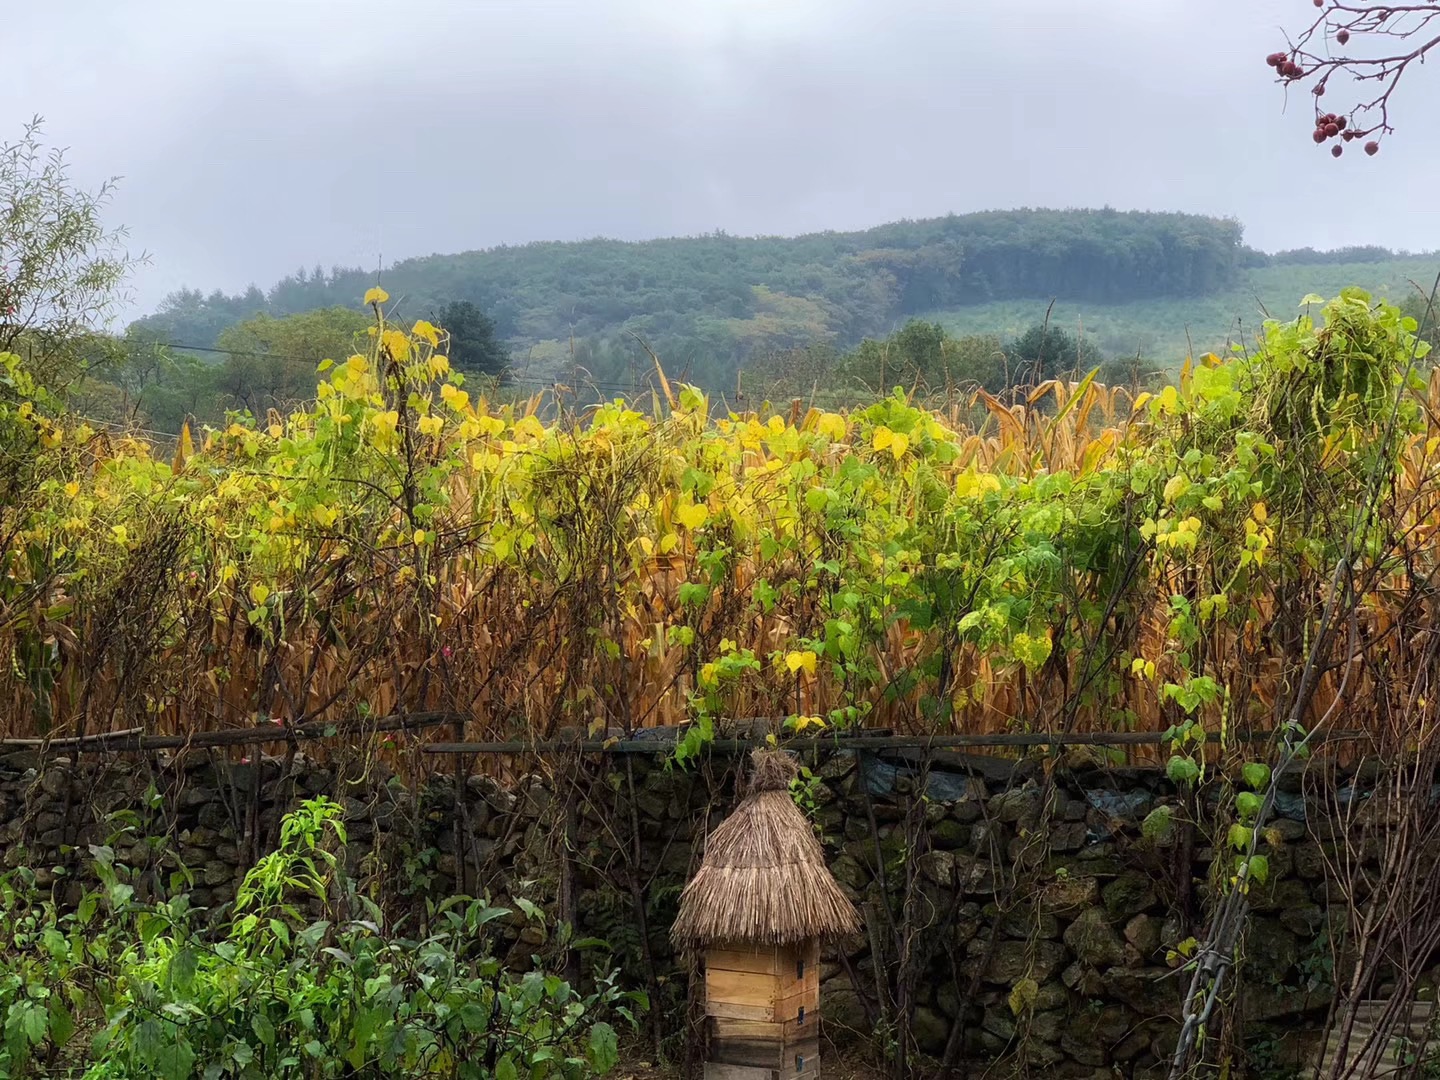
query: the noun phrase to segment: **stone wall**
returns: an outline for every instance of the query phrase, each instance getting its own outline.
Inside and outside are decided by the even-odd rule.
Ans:
[[[874,1004],[895,977],[897,947],[920,959],[907,1013],[918,1044],[935,1057],[1006,1058],[1068,1076],[1158,1075],[1173,1044],[1182,982],[1177,955],[1202,924],[1213,848],[1181,827],[1146,836],[1141,824],[1154,807],[1178,800],[1164,776],[1144,770],[1060,768],[1049,773],[992,758],[936,755],[926,769],[905,754],[835,753],[809,762],[814,776],[806,798],[829,850],[835,876],[866,913],[869,934],[826,957],[821,995],[828,1036],[839,1041],[875,1032]],[[612,945],[632,984],[650,985],[664,1011],[679,1018],[687,1002],[687,967],[671,954],[666,934],[680,888],[698,860],[704,834],[734,802],[733,763],[719,760],[688,773],[639,754],[561,764],[509,781],[436,777],[414,788],[372,763],[362,768],[268,759],[239,763],[194,754],[174,761],[116,760],[82,766],[23,753],[0,758],[0,864],[29,866],[65,900],[79,897],[86,845],[118,838],[117,855],[162,881],[182,862],[193,875],[193,902],[216,909],[231,898],[244,867],[274,842],[286,808],[313,794],[330,794],[346,805],[350,865],[398,907],[458,890],[502,897],[521,891]],[[1326,926],[1341,915],[1326,879],[1321,846],[1305,825],[1306,801],[1294,789],[1283,796],[1270,838],[1271,880],[1256,893],[1238,1009],[1254,1039],[1317,1027],[1328,1004]],[[539,944],[516,921],[507,944],[519,961]],[[574,838],[572,859],[563,858],[566,833]]]

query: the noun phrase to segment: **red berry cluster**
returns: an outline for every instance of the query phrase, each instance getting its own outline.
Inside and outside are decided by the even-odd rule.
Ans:
[[[1304,75],[1304,69],[1286,56],[1286,54],[1277,52],[1266,56],[1266,64],[1276,69],[1278,75],[1285,78],[1298,79]]]
[[[1353,130],[1346,130],[1347,118],[1333,113],[1327,113],[1317,117],[1313,138],[1316,144],[1320,144],[1331,138],[1343,137],[1345,141],[1349,141],[1355,136]],[[1339,145],[1331,151],[1340,150]]]
[[[1315,144],[1321,144],[1330,139],[1339,138],[1346,142],[1362,138],[1364,133],[1355,129],[1347,127],[1347,117],[1332,113],[1318,115],[1312,136]],[[1365,143],[1364,148],[1365,153],[1372,156],[1378,152],[1379,146],[1377,141],[1372,140]],[[1332,155],[1337,158],[1343,155],[1343,147],[1337,143],[1331,150]]]

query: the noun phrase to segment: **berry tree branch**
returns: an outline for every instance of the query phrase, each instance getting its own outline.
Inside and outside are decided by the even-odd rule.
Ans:
[[[1265,59],[1285,87],[1307,85],[1315,101],[1315,125],[1311,136],[1317,145],[1332,141],[1331,154],[1337,158],[1343,155],[1344,143],[1363,139],[1366,154],[1377,154],[1381,138],[1393,132],[1389,105],[1395,89],[1412,65],[1424,62],[1428,54],[1440,44],[1440,0],[1406,3],[1370,2],[1366,0],[1312,0],[1320,14],[1281,51],[1272,53]],[[1334,80],[1345,85],[1354,98],[1341,112],[1323,112],[1319,105]],[[1365,84],[1372,84],[1373,96]]]

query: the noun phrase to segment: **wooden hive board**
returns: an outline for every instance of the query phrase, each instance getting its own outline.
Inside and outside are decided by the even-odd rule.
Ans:
[[[813,1061],[806,1059],[803,1069],[776,1069],[711,1062],[706,1062],[704,1068],[704,1080],[816,1080],[820,1075],[820,1067],[818,1058]]]
[[[808,1016],[818,1012],[819,990],[818,946],[811,942],[801,949],[728,947],[706,950],[706,999],[708,1015],[727,1019],[772,1022],[784,1022],[797,1019],[803,1009]]]
[[[819,1052],[819,1025],[812,1019],[802,1026],[793,1021],[787,1023],[710,1018],[710,1037],[708,1058],[714,1062],[777,1069],[793,1068],[817,1060]]]

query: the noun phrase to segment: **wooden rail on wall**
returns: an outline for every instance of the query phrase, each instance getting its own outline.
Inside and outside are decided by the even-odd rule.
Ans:
[[[443,712],[418,712],[343,723],[317,722],[290,727],[271,723],[243,728],[202,731],[181,735],[145,735],[137,728],[77,737],[0,739],[0,751],[25,749],[45,751],[82,750],[129,752],[175,749],[198,749],[243,746],[294,740],[311,741],[350,735],[426,728],[448,724],[463,724],[472,718],[463,714]]]
[[[1140,746],[1163,745],[1170,741],[1163,732],[1123,732],[1119,733],[1007,733],[976,735],[868,735],[860,733],[793,737],[779,740],[778,745],[788,750],[927,749],[1088,746]],[[429,743],[420,747],[421,752],[435,754],[653,753],[674,750],[674,738],[632,738],[628,739]],[[712,752],[741,752],[764,742],[762,738],[716,738],[705,745]],[[1366,739],[1367,733],[1355,731],[1315,732],[1312,743]],[[1236,742],[1260,742],[1276,736],[1276,731],[1235,732],[1229,737]],[[1220,742],[1219,734],[1210,733],[1207,741]]]
[[[78,737],[0,739],[0,750],[141,752],[163,750],[224,748],[429,728],[448,724],[462,725],[474,718],[464,714],[444,712],[418,712],[343,723],[317,722],[290,727],[272,724],[171,735],[145,735],[137,728]],[[1112,747],[1165,745],[1169,740],[1163,732],[1074,733],[1057,732],[960,735],[902,735],[854,732],[780,739],[779,745],[789,750],[939,750],[971,748],[1015,748],[1089,746]],[[429,754],[504,754],[519,755],[631,753],[652,754],[673,752],[679,735],[678,729],[655,729],[656,737],[615,737],[604,739],[519,740],[486,742],[438,742],[419,745],[419,751]],[[705,748],[716,753],[741,753],[766,741],[762,737],[725,737],[712,740]],[[1365,731],[1316,732],[1311,739],[1317,743],[1366,739]],[[1235,742],[1259,742],[1275,737],[1274,731],[1241,731],[1229,736]],[[1208,741],[1219,742],[1219,735],[1210,733]]]

